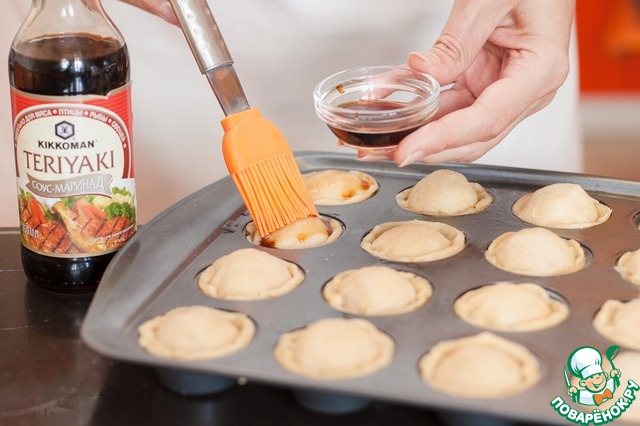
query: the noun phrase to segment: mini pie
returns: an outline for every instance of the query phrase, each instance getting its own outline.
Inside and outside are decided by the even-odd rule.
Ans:
[[[419,361],[420,374],[425,383],[442,392],[455,396],[479,399],[501,398],[520,393],[534,386],[541,378],[540,366],[533,354],[523,346],[487,332],[475,336],[439,342]]]
[[[297,287],[304,279],[304,274],[298,266],[270,254],[254,248],[248,248],[235,251],[216,260],[199,275],[198,282],[198,287],[205,294],[212,297],[231,300],[257,300],[277,297],[288,293]]]
[[[615,270],[626,280],[636,285],[640,285],[640,249],[629,252],[624,253],[619,259],[615,266]]]
[[[245,314],[222,311],[217,309],[204,306],[195,305],[175,308],[163,315],[157,316],[140,325],[138,329],[140,346],[153,355],[160,357],[186,361],[212,359],[229,355],[239,351],[248,345],[253,339],[255,332],[255,325]]]
[[[313,323],[305,327],[281,335],[274,350],[274,356],[277,362],[285,369],[295,374],[316,379],[346,379],[371,374],[386,367],[391,363],[394,353],[394,343],[388,335],[380,331],[371,322],[361,319],[327,318]]]
[[[546,290],[537,284],[529,283],[518,284],[506,282],[500,282],[466,292],[454,304],[454,312],[466,322],[479,327],[500,331],[511,332],[529,332],[553,327],[566,319],[569,313],[568,307],[563,303],[550,297]]]
[[[525,195],[515,202],[512,209],[514,215],[526,222],[539,226],[568,229],[585,228],[594,226],[605,222],[610,216],[612,211],[609,207],[590,197],[580,185],[568,183],[556,183],[539,189],[532,193]]]
[[[532,276],[554,276],[568,274],[581,270],[586,264],[586,257],[583,249],[576,240],[565,240],[546,228],[536,228],[528,228],[513,232],[504,233],[493,241],[488,248],[485,254],[486,259],[496,267],[513,273]]]
[[[246,227],[247,239],[254,244],[269,247],[284,249],[306,249],[321,246],[333,242],[342,235],[342,225],[337,220],[318,217],[307,217],[296,221],[285,226],[279,230],[262,239],[256,228],[254,223],[250,222]]]
[[[369,253],[381,259],[400,262],[425,262],[438,260],[450,257],[462,251],[466,244],[464,234],[457,229],[444,223],[415,220],[398,222],[388,222],[376,226],[361,240],[361,247]]]
[[[379,186],[376,180],[370,175],[357,171],[349,171],[331,169],[308,173],[303,175],[304,182],[315,205],[330,206],[358,203],[371,197],[377,190]]]
[[[627,302],[623,302],[618,300],[607,300],[603,305],[593,320],[593,327],[604,337],[613,342],[635,350],[640,350],[640,297]]]
[[[338,274],[326,284],[323,290],[323,295],[328,304],[341,311],[358,315],[380,316],[406,313],[414,310],[423,305],[431,297],[432,291],[430,283],[425,279],[409,272],[400,271],[384,266],[369,266],[358,269],[348,270]]]
[[[456,171],[441,169],[428,174],[413,187],[400,192],[396,197],[397,203],[403,208],[417,213],[436,216],[456,216],[477,213],[486,209],[492,204],[493,198],[480,184],[468,182],[464,175]]]

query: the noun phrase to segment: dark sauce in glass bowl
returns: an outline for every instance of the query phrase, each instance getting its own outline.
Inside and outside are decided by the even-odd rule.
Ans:
[[[420,125],[409,128],[404,128],[395,130],[391,129],[378,133],[342,129],[328,124],[330,129],[341,141],[350,146],[358,148],[366,149],[387,148],[395,146],[405,137],[420,127]],[[343,103],[338,105],[338,107],[356,111],[355,119],[359,119],[357,111],[391,111],[408,106],[408,104],[401,102],[385,100],[358,100]]]

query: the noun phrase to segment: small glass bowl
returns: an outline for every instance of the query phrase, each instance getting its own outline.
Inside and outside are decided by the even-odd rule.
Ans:
[[[433,77],[404,67],[394,66],[370,66],[338,72],[324,79],[315,88],[313,93],[316,113],[328,126],[335,135],[345,144],[359,150],[392,151],[403,138],[432,119],[439,107],[440,85]]]

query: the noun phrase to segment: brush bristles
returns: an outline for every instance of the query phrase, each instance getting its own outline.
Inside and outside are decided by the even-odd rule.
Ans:
[[[292,154],[286,154],[271,158],[239,171],[232,176],[260,234],[263,238],[295,221],[306,217],[319,215],[313,203]]]

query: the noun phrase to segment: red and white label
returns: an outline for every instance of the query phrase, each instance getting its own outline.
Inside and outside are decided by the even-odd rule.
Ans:
[[[14,143],[21,226],[23,242],[27,247],[42,254],[74,257],[96,255],[116,250],[136,231],[136,204],[131,131],[131,109],[130,84],[106,96],[68,96],[60,97],[33,95],[12,88],[11,94],[13,117]]]

